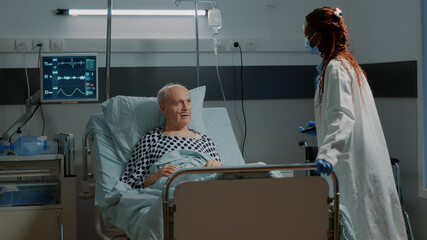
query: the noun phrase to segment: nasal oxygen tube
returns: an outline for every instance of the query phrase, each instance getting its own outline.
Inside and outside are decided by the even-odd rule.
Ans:
[[[208,22],[211,29],[212,29],[214,42],[214,52],[216,56],[217,54],[217,42],[216,35],[218,34],[218,30],[222,27],[222,23],[221,14],[220,10],[214,7],[208,11]]]

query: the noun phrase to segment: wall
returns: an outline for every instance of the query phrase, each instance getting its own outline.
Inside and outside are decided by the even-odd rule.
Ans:
[[[258,45],[258,51],[244,51],[244,65],[260,66],[267,65],[315,65],[320,61],[319,57],[309,55],[304,51],[302,29],[305,15],[315,8],[327,5],[341,7],[348,27],[353,53],[360,63],[381,63],[417,60],[419,66],[421,58],[420,31],[420,0],[401,1],[397,0],[326,1],[306,0],[302,2],[298,0],[283,1],[277,0],[217,0],[223,16],[223,26],[218,36],[227,46],[218,55],[219,66],[240,66],[239,54],[230,46],[233,41],[255,41]],[[104,44],[106,21],[104,17],[76,17],[54,16],[51,11],[58,8],[99,8],[106,7],[106,1],[73,1],[55,0],[33,1],[12,1],[0,0],[0,68],[24,68],[24,54],[14,52],[12,43],[14,39],[63,39],[65,51],[98,51],[101,58],[101,67],[105,67]],[[195,66],[194,41],[194,18],[183,18],[118,17],[113,19],[113,45],[112,66]],[[315,138],[297,133],[297,127],[314,118],[312,99],[281,99],[277,100],[251,100],[245,101],[248,130],[245,155],[248,162],[263,161],[269,163],[280,163],[303,162],[304,150],[297,143],[304,138],[311,144],[316,144]],[[418,197],[417,192],[417,133],[417,98],[376,98],[377,105],[391,155],[401,160],[404,200],[405,209],[410,213],[416,239],[427,239],[427,232],[421,224],[427,220],[427,201]],[[99,104],[50,104],[43,106],[47,136],[51,136],[57,131],[75,133],[77,148],[77,170],[81,169],[81,139],[86,121],[91,114],[101,111]],[[92,207],[88,201],[78,199],[78,239],[94,239],[91,214]],[[210,49],[210,35],[206,19],[201,19],[199,24],[202,49],[200,62],[202,66],[215,66],[215,59]],[[115,1],[115,8],[175,8],[174,1],[160,0],[142,1]],[[1,105],[0,110],[0,133],[10,126],[24,111],[24,105]],[[241,141],[242,118],[239,101],[228,101],[227,105],[237,139]],[[41,131],[41,117],[38,111],[29,125],[28,134],[39,135]],[[37,54],[30,50],[25,56],[25,64],[30,68],[37,67]],[[142,49],[140,45],[153,40],[158,43],[154,51]],[[208,101],[205,106],[225,106],[224,102]],[[191,4],[183,3],[179,8],[192,8]],[[179,44],[170,46],[168,41]],[[422,77],[418,66],[418,78]],[[169,51],[162,51],[166,46]]]

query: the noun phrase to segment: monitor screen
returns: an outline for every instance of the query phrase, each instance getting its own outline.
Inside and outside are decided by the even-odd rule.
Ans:
[[[77,102],[98,101],[98,77],[97,54],[60,54],[46,54],[41,56],[41,67],[40,71],[41,77],[41,102]]]

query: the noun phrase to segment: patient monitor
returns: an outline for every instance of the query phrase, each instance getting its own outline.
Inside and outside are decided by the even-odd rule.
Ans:
[[[60,54],[46,54],[41,56],[41,67],[40,71],[41,87],[41,102],[77,102],[98,101],[98,77],[97,54]]]

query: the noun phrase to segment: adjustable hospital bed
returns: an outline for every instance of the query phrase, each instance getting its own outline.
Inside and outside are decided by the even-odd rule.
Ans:
[[[124,169],[136,142],[146,132],[164,123],[155,98],[116,96],[103,103],[103,112],[90,116],[83,139],[84,174],[82,198],[94,199],[94,203],[102,218],[96,216],[97,232],[104,240],[127,236],[131,239],[271,239],[340,239],[340,232],[346,227],[341,223],[345,216],[339,208],[338,180],[333,173],[329,179],[317,176],[307,176],[298,172],[316,169],[314,164],[269,165],[262,163],[245,164],[236,141],[226,108],[203,108],[205,87],[190,90],[193,108],[193,116],[189,127],[207,135],[213,140],[220,155],[223,167],[212,168],[200,167],[180,169],[160,183],[157,188],[135,190],[118,181]],[[115,234],[111,235],[108,229],[115,229]]]

